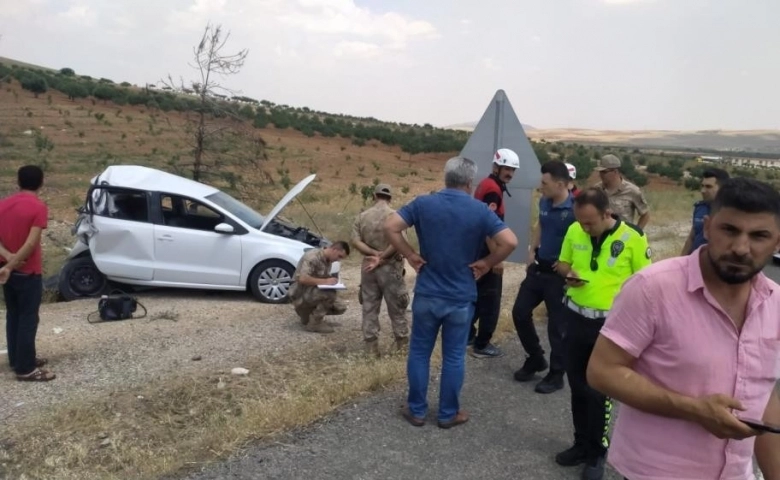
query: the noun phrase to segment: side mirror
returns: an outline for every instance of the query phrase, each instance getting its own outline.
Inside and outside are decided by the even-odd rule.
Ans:
[[[216,232],[228,234],[234,233],[234,228],[230,225],[226,223],[221,223],[217,225],[216,224],[215,230]]]

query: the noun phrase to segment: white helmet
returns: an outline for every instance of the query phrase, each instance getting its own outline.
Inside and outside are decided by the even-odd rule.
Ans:
[[[501,148],[496,151],[493,160],[494,164],[500,167],[504,166],[516,169],[520,167],[519,157],[513,150],[505,148]]]
[[[565,163],[566,166],[568,170],[570,178],[573,180],[576,179],[576,167],[573,165],[569,163]]]

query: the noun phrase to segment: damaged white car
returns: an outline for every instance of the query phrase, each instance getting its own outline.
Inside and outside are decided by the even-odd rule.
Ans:
[[[329,241],[300,226],[276,218],[281,210],[314,180],[315,175],[308,176],[289,191],[267,215],[261,214],[219,189],[175,175],[148,167],[119,165],[109,167],[91,181],[85,205],[80,208],[74,232],[78,239],[59,275],[58,290],[65,300],[98,296],[110,290],[109,282],[135,286],[244,291],[249,290],[257,300],[267,303],[285,303],[287,299],[296,264],[307,249],[328,245]],[[332,273],[338,274],[340,265],[334,262]]]

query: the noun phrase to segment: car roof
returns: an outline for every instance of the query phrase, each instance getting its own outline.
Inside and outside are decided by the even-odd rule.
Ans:
[[[111,165],[91,180],[91,184],[105,184],[113,186],[149,191],[156,191],[195,197],[203,198],[219,191],[217,188],[176,175],[149,167],[134,165]]]

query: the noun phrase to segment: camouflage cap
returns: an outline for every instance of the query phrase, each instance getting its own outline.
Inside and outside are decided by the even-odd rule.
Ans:
[[[622,163],[619,157],[615,155],[611,154],[607,154],[600,159],[599,166],[594,169],[597,171],[602,171],[612,169],[617,169],[621,167]]]
[[[378,194],[385,195],[389,197],[392,197],[392,193],[391,188],[389,185],[380,183],[375,186],[374,190],[374,194]]]

